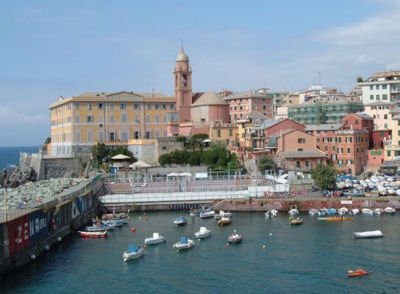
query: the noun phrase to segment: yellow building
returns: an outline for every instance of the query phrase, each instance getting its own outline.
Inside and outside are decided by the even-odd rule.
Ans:
[[[400,160],[400,107],[395,106],[390,112],[391,116],[391,120],[390,124],[392,127],[392,135],[391,140],[387,140],[384,145],[384,161]]]
[[[223,123],[219,121],[214,121],[210,126],[210,130],[209,137],[212,142],[219,142],[224,144],[228,146],[233,142],[238,142],[239,140],[238,127],[235,123]]]
[[[155,138],[167,136],[167,129],[177,125],[177,114],[175,108],[175,97],[170,97],[157,93],[136,93],[123,91],[110,93],[98,92],[87,92],[80,95],[67,98],[59,97],[56,102],[50,106],[51,118],[51,156],[72,156],[77,152],[85,152],[98,142],[102,142],[109,146],[126,146],[136,157],[154,163],[154,144]]]

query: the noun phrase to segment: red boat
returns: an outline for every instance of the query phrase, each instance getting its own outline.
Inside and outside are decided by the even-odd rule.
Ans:
[[[367,275],[373,272],[371,271],[365,271],[361,269],[357,269],[356,271],[350,270],[348,272],[348,277],[355,277],[360,276]]]
[[[82,231],[78,231],[81,237],[90,238],[106,238],[108,233],[108,232],[106,229],[105,231],[95,232]]]

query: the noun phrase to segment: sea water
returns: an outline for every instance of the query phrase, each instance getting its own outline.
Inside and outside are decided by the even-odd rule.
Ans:
[[[304,225],[290,226],[287,214],[280,213],[277,218],[265,219],[263,213],[233,213],[232,225],[221,227],[212,219],[203,219],[186,215],[188,222],[186,226],[174,227],[171,222],[184,212],[149,212],[146,219],[142,213],[131,213],[129,224],[113,231],[107,239],[82,239],[75,233],[18,273],[9,275],[1,280],[1,293],[197,293],[400,293],[400,215],[369,216],[359,215],[352,221],[336,222],[319,221],[316,217],[304,216]],[[144,239],[151,236],[154,231],[165,235],[167,242],[159,245],[149,246],[145,251],[144,257],[130,262],[123,262],[122,255],[130,243],[143,245]],[[385,238],[377,239],[353,239],[352,232],[381,229]],[[195,247],[185,252],[178,252],[171,247],[184,235],[195,240]],[[244,236],[242,244],[227,246],[227,238],[235,229]],[[194,234],[201,226],[212,230],[212,237],[199,241],[194,238]],[[348,270],[358,268],[373,271],[370,275],[354,278],[347,278]],[[136,232],[132,232],[131,227],[135,226]]]
[[[20,146],[18,147],[0,147],[0,171],[7,167],[8,164],[18,164],[19,162],[20,156],[20,152],[35,153],[37,153],[39,148],[38,146]]]

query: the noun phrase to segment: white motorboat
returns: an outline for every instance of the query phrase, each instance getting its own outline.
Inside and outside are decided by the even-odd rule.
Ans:
[[[270,210],[268,210],[265,214],[265,218],[268,218],[266,219],[270,218],[277,217],[278,211],[274,209]]]
[[[181,226],[186,224],[187,222],[186,218],[182,216],[181,216],[177,218],[173,221],[173,224],[176,226]]]
[[[211,236],[211,230],[210,230],[205,227],[200,227],[200,230],[194,234],[197,239],[201,239],[206,238],[210,236]]]
[[[240,243],[242,240],[242,235],[238,234],[236,230],[234,230],[234,233],[228,237],[228,242],[231,243],[235,244],[236,243]]]
[[[214,215],[214,220],[219,220],[224,217],[230,217],[228,218],[232,217],[232,213],[230,212],[226,212],[221,210],[218,214],[216,212]]]
[[[396,209],[391,207],[387,207],[384,209],[385,213],[390,214],[395,214],[396,210]]]
[[[359,214],[360,210],[359,212],[359,209],[355,208],[351,210],[352,214],[354,215]]]
[[[288,215],[292,215],[291,216],[299,214],[299,210],[297,208],[294,208],[290,209],[288,213],[290,214]]]
[[[178,250],[184,250],[192,248],[194,245],[194,241],[189,239],[185,236],[184,236],[182,237],[181,237],[180,241],[174,244],[173,247],[174,248]]]
[[[390,189],[387,189],[388,194],[391,195],[395,195],[396,194],[396,190],[392,188],[388,188]]]
[[[144,252],[144,249],[139,246],[132,244],[130,244],[128,248],[128,250],[123,253],[123,259],[125,262],[129,260],[136,259],[142,256]]]
[[[324,208],[320,209],[318,211],[318,216],[322,216],[322,217],[327,215],[328,213],[328,209]]]
[[[371,209],[363,208],[362,210],[362,214],[373,215],[373,211]]]
[[[309,215],[313,216],[318,214],[318,210],[316,209],[310,209],[309,211]]]
[[[383,233],[379,230],[375,230],[377,231],[372,231],[358,232],[354,232],[353,234],[354,238],[381,238],[383,237]]]
[[[145,239],[144,241],[145,245],[152,245],[159,244],[165,242],[166,242],[166,240],[164,236],[158,233],[153,233],[153,236]]]
[[[342,208],[338,209],[338,213],[340,216],[348,214],[349,210],[345,207],[340,207]]]
[[[376,208],[378,209],[374,209],[373,213],[377,215],[380,215],[384,213],[384,210],[380,208]]]
[[[214,216],[215,215],[215,211],[203,211],[205,212],[200,212],[200,218],[210,218]]]

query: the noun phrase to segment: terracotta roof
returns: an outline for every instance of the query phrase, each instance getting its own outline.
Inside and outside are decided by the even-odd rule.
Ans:
[[[227,105],[229,104],[225,101],[214,92],[206,92],[197,99],[192,105],[192,106],[211,105]]]
[[[287,159],[306,158],[326,158],[327,156],[326,154],[320,151],[311,149],[310,150],[298,151],[284,151],[281,153],[282,157],[286,158]]]
[[[373,78],[377,78],[388,77],[400,76],[400,71],[391,71],[389,72],[384,72],[374,73],[369,79]]]

